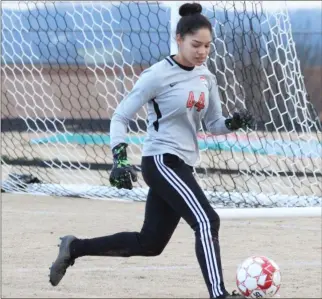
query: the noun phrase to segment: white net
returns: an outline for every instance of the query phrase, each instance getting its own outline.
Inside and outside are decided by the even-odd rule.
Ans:
[[[110,187],[108,179],[112,163],[112,158],[109,146],[109,129],[111,117],[117,105],[131,89],[142,70],[170,55],[170,45],[173,38],[171,20],[174,12],[166,2],[44,2],[38,1],[16,2],[3,2],[2,11],[2,156],[2,192],[24,192],[100,198],[117,197],[144,200],[147,192],[146,186],[141,176],[133,191],[119,190]],[[225,116],[231,115],[236,109],[247,107],[257,119],[256,131],[235,133],[222,136],[209,135],[202,130],[199,135],[199,144],[201,151],[201,163],[195,167],[197,177],[211,202],[218,206],[246,207],[273,206],[320,206],[322,194],[321,127],[307,94],[291,31],[291,24],[286,10],[266,13],[260,2],[243,2],[215,1],[204,7],[204,12],[215,27],[212,52],[208,61],[209,69],[216,75],[222,99]],[[130,162],[139,166],[141,150],[146,128],[146,111],[143,107],[130,124],[128,137]]]

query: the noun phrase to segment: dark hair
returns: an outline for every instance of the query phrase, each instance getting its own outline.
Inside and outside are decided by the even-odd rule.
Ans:
[[[184,3],[179,9],[179,14],[182,18],[178,22],[176,30],[176,34],[180,34],[181,38],[188,34],[193,34],[197,31],[202,28],[208,28],[211,33],[212,33],[212,26],[208,18],[201,14],[202,10],[202,6],[198,3]]]

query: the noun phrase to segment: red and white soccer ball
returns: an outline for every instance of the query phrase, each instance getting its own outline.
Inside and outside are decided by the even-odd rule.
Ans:
[[[236,280],[237,286],[242,295],[248,298],[267,298],[275,296],[278,291],[280,287],[281,281],[281,276],[279,266],[272,260],[264,256],[254,256],[249,258],[248,258],[238,267],[236,275]]]

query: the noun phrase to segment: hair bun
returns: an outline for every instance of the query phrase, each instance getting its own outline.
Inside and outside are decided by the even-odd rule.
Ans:
[[[183,17],[186,16],[197,14],[200,14],[202,11],[202,6],[198,3],[184,3],[179,9],[179,15]]]

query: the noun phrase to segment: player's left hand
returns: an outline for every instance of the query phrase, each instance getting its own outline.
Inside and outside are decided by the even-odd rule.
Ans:
[[[244,129],[245,130],[249,128],[250,129],[254,129],[255,122],[254,118],[251,113],[247,110],[245,109],[243,109],[239,111],[234,113],[232,118],[227,118],[225,122],[227,128],[232,131],[240,129]]]

